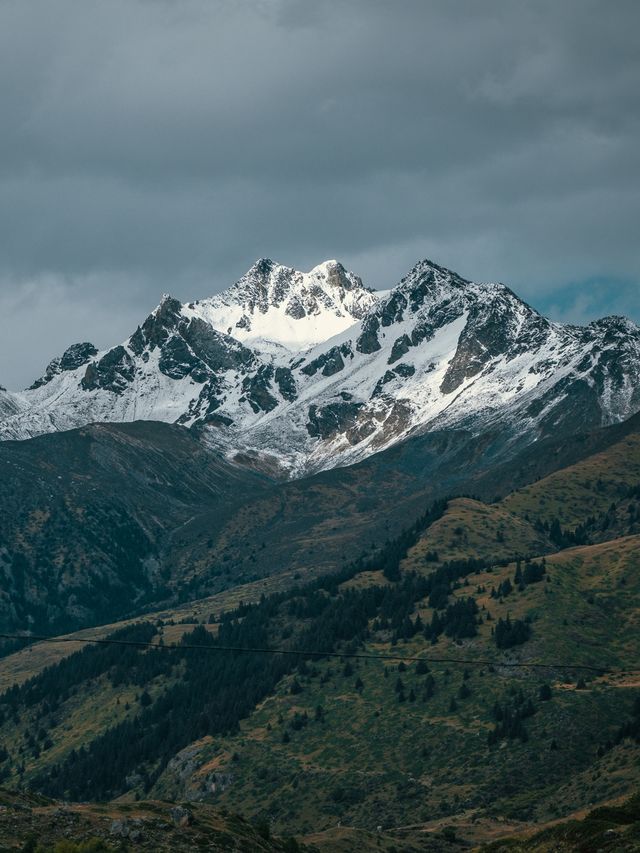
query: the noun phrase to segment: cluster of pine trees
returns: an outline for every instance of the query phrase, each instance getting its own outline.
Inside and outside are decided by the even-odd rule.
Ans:
[[[179,647],[140,650],[115,646],[89,647],[12,692],[11,704],[43,702],[57,676],[58,667],[63,667],[62,685],[106,674],[115,685],[131,678],[141,686],[159,676],[171,685],[152,701],[140,702],[140,712],[117,724],[34,780],[35,787],[52,796],[104,800],[124,792],[126,775],[141,773],[146,788],[150,787],[174,754],[194,740],[208,734],[226,734],[236,730],[239,723],[289,673],[293,672],[302,659],[315,660],[318,651],[342,650],[347,653],[358,648],[370,635],[370,621],[378,617],[400,634],[417,602],[430,594],[432,580],[414,574],[400,575],[399,564],[422,531],[446,510],[446,502],[438,502],[403,536],[385,545],[379,554],[364,556],[337,573],[319,579],[306,586],[280,593],[222,616],[216,638],[201,625],[183,639],[183,645],[210,646],[210,652]],[[296,626],[285,641],[301,653],[300,657],[287,655],[266,655],[258,652],[216,653],[216,646],[256,649],[282,643],[282,624],[292,625]],[[360,589],[343,588],[344,582],[360,572],[382,567],[398,580],[391,584]],[[154,636],[155,625],[137,625],[135,638]],[[455,607],[452,618],[461,619]],[[170,677],[179,670],[180,678]],[[119,638],[134,636],[125,632]]]
[[[472,559],[446,562],[426,576],[400,570],[400,564],[423,531],[445,512],[447,504],[440,500],[399,538],[385,544],[377,553],[367,553],[337,572],[220,615],[217,636],[200,625],[176,647],[139,648],[119,645],[88,646],[1,697],[3,705],[15,719],[26,708],[32,708],[46,732],[59,722],[62,706],[77,685],[92,679],[107,678],[113,686],[134,685],[140,689],[135,711],[33,780],[34,787],[53,797],[106,800],[125,792],[127,775],[139,774],[147,791],[177,752],[204,735],[224,735],[236,731],[240,722],[273,690],[285,675],[294,675],[290,687],[293,693],[301,689],[297,676],[324,652],[353,653],[376,632],[384,632],[393,643],[421,634],[433,644],[443,635],[456,639],[473,637],[482,618],[474,597],[451,597],[463,578],[490,567],[486,560]],[[498,621],[494,634],[499,649],[526,641],[530,632],[529,624],[508,619]],[[158,626],[142,622],[113,634],[114,639],[149,643],[157,634]],[[354,575],[382,569],[389,583],[361,588],[345,585]],[[427,701],[437,688],[428,668],[415,670],[427,676],[419,690],[423,701]],[[412,687],[407,693],[400,676],[395,686],[399,701],[415,701],[418,697]],[[416,612],[416,603],[427,600],[435,612],[427,625]],[[288,726],[292,733],[307,726],[311,718],[302,713]],[[264,654],[257,650],[277,647],[296,650],[296,654]],[[536,582],[540,570],[530,563],[527,572],[527,582]],[[470,693],[464,680],[457,697],[463,701]],[[354,689],[360,693],[364,687],[356,678]],[[325,720],[320,707],[314,721]],[[229,647],[246,651],[229,652]]]
[[[488,743],[492,745],[503,739],[518,739],[526,743],[528,736],[524,721],[536,714],[536,709],[531,699],[520,690],[510,700],[503,703],[496,702],[493,709],[493,714],[495,725],[488,735]]]
[[[505,649],[522,644],[530,638],[531,634],[531,628],[528,622],[521,620],[513,620],[507,615],[506,619],[500,618],[496,624],[494,631],[494,636],[496,644],[498,648]]]

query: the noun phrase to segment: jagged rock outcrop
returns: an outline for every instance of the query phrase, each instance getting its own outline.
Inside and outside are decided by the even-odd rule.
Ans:
[[[54,358],[47,367],[43,376],[35,381],[29,389],[34,390],[51,381],[53,377],[64,371],[72,371],[80,367],[90,361],[93,356],[97,355],[98,351],[93,344],[86,342],[71,345],[63,354],[61,357]]]

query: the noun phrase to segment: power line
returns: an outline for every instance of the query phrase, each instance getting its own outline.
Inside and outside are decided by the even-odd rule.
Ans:
[[[353,653],[295,649],[227,646],[223,645],[193,644],[164,644],[142,641],[91,638],[85,637],[54,637],[30,634],[10,634],[0,633],[0,639],[61,643],[84,643],[170,650],[194,650],[214,652],[250,653],[325,658],[356,659],[378,661],[422,662],[428,664],[443,664],[513,668],[554,669],[582,670],[606,674],[627,674],[640,671],[636,669],[622,669],[584,664],[549,661],[545,662],[502,662],[486,659],[471,659],[455,657],[410,656],[397,654]]]

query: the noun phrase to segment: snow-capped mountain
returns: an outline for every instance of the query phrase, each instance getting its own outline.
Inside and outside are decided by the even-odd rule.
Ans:
[[[189,304],[184,310],[185,315],[202,319],[214,328],[260,351],[277,352],[282,349],[297,351],[308,349],[347,329],[364,316],[377,300],[375,293],[365,288],[360,279],[334,260],[325,261],[306,274],[262,258],[239,281],[226,291],[208,299]]]
[[[395,287],[383,296],[372,291],[334,260],[303,273],[261,259],[241,280],[219,296],[184,305],[168,295],[126,342],[100,354],[88,343],[73,345],[25,392],[0,396],[0,436],[19,439],[96,421],[162,420],[200,428],[204,439],[258,465],[276,466],[292,476],[352,463],[419,432],[453,427],[502,435],[504,448],[525,444],[547,434],[567,433],[623,420],[640,409],[640,328],[625,318],[609,317],[582,328],[549,322],[502,284],[475,284],[427,260],[420,263]]]

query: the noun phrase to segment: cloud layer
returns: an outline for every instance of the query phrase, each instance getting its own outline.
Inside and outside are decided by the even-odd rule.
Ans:
[[[328,257],[338,257],[376,287],[390,287],[419,258],[428,256],[474,279],[505,281],[532,303],[565,319],[582,320],[603,312],[626,311],[640,321],[640,247],[636,232],[640,211],[640,55],[637,50],[640,8],[636,0],[563,0],[486,0],[482,4],[458,0],[145,0],[3,0],[0,9],[0,382],[15,387],[33,380],[50,357],[73,340],[90,339],[101,347],[123,338],[167,290],[184,299],[210,294],[230,284],[260,255],[306,269]]]

